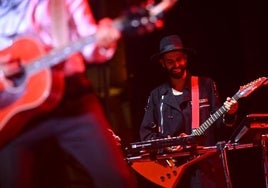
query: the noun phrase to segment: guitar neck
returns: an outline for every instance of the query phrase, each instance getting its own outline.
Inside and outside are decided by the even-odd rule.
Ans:
[[[227,110],[225,106],[223,105],[203,123],[201,124],[199,128],[195,129],[195,131],[190,135],[197,136],[202,135],[214,122],[224,114]]]
[[[50,51],[44,56],[29,63],[25,66],[25,71],[28,73],[34,73],[39,71],[45,68],[49,68],[53,66],[57,65],[63,61],[71,55],[72,54],[81,51],[85,45],[92,43],[95,39],[95,35],[91,35],[89,36],[70,43],[64,46]]]
[[[113,25],[123,34],[124,31],[129,32],[129,30],[134,31],[135,34],[142,34],[147,32],[151,32],[156,26],[158,16],[172,8],[178,0],[163,0],[156,5],[150,4],[153,2],[149,1],[147,6],[151,5],[151,8],[147,10],[144,6],[142,9],[146,11],[131,12],[126,16],[119,17],[113,20]],[[70,54],[81,51],[84,46],[89,44],[95,41],[95,36],[94,34],[87,37],[78,40],[60,48],[52,50],[45,56],[30,63],[24,68],[27,73],[34,73],[44,68],[49,68],[60,63],[67,58]],[[136,10],[138,9],[133,9]]]
[[[219,118],[228,111],[227,110],[227,109],[223,104],[219,109],[208,118],[205,122],[201,124],[199,128],[195,129],[191,135],[194,136],[199,136],[203,134],[204,134],[205,131]],[[236,100],[240,99],[239,98],[239,96],[237,94],[232,97],[232,98]]]

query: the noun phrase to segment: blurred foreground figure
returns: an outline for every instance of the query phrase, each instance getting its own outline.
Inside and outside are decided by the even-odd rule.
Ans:
[[[113,57],[121,33],[112,24],[110,19],[104,18],[97,25],[87,0],[1,0],[0,5],[0,69],[1,85],[0,104],[1,108],[0,157],[0,188],[49,188],[72,187],[72,184],[83,187],[135,187],[135,182],[124,160],[121,152],[117,145],[97,97],[93,93],[91,84],[85,74],[85,63],[103,63]],[[68,43],[94,34],[92,42],[87,41],[87,45],[80,41],[71,47],[48,55],[47,51],[54,48],[60,49]],[[81,177],[72,179],[77,173],[74,169],[81,171],[86,180],[83,182]],[[71,53],[76,51],[82,44],[83,48],[81,53]],[[59,170],[65,166],[64,170]]]

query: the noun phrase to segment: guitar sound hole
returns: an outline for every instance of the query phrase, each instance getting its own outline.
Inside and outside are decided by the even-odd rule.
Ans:
[[[25,80],[25,76],[24,72],[20,72],[22,73],[19,73],[15,75],[10,78],[7,78],[12,81],[14,87],[17,87],[21,85]]]
[[[17,59],[10,61],[9,64],[18,64],[16,65],[18,70],[16,70],[16,73],[8,75],[6,75],[6,78],[12,82],[13,86],[13,87],[17,87],[21,85],[25,80],[25,71],[22,65],[21,66],[21,61]]]

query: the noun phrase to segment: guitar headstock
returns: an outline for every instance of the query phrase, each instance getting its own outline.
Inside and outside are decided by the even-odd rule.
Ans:
[[[239,91],[236,93],[236,97],[239,98],[246,97],[248,96],[261,86],[265,83],[268,79],[267,77],[261,77],[245,85],[241,86],[240,87]]]
[[[152,5],[150,9],[149,7],[149,13],[151,17],[156,17],[161,14],[171,9],[179,0],[162,0],[161,2],[156,5]],[[151,0],[151,2],[155,2],[153,1]]]
[[[169,10],[175,5],[178,0],[163,0],[157,4],[155,6],[154,1],[155,0],[146,0],[148,1],[138,6],[131,6],[128,10],[123,12],[122,16],[118,18],[114,21],[114,25],[124,34],[122,35],[132,36],[139,35],[143,35],[147,33],[150,33],[155,30],[158,29],[162,28],[164,24],[163,21],[163,14]]]

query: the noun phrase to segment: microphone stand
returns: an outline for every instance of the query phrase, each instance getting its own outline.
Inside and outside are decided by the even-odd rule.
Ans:
[[[261,139],[262,153],[262,157],[264,170],[265,180],[265,184],[266,186],[264,187],[268,187],[268,164],[267,153],[268,149],[267,151],[267,146],[268,134],[263,134],[262,136],[261,134]]]
[[[227,145],[225,141],[221,141],[223,142],[218,142],[217,145],[217,149],[220,151],[220,155],[223,167],[226,183],[227,188],[231,188],[233,187],[232,184],[230,176],[230,174],[227,161],[226,149],[227,149],[229,143],[228,141]]]

